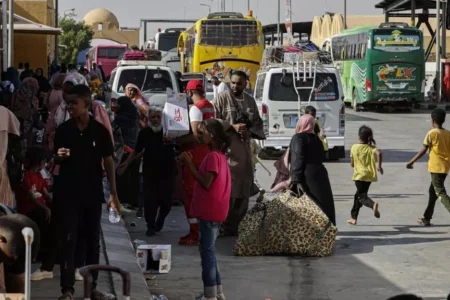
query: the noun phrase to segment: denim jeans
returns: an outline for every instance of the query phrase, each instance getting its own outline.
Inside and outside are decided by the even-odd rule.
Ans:
[[[198,221],[199,225],[200,241],[199,249],[201,258],[202,270],[202,278],[204,286],[204,296],[207,298],[213,298],[218,296],[216,295],[223,293],[222,288],[220,274],[215,253],[215,242],[218,236],[221,223],[208,221],[199,219]]]

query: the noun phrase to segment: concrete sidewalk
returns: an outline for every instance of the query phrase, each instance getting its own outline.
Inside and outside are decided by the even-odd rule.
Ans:
[[[136,263],[135,254],[130,241],[130,237],[126,229],[123,220],[118,224],[111,224],[108,219],[108,214],[105,207],[102,217],[102,235],[100,257],[100,264],[111,265],[122,269],[130,273],[131,277],[131,299],[142,300],[148,300],[151,296],[141,271]],[[51,280],[45,280],[33,282],[31,288],[32,294],[31,299],[57,299],[61,295],[60,288],[60,277],[59,264],[54,269],[55,278]],[[118,299],[122,299],[122,280],[120,276],[106,272],[101,272],[98,283],[98,289],[104,292],[108,292],[116,295]],[[75,299],[83,299],[83,282],[77,282],[75,288]],[[32,271],[39,268],[41,264],[36,264],[32,266]]]

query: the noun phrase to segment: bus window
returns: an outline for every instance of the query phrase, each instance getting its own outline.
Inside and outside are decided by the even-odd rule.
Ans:
[[[97,58],[100,59],[118,59],[126,50],[127,49],[121,48],[98,48],[97,53]]]
[[[391,52],[406,52],[421,49],[421,41],[419,33],[417,30],[399,29],[401,30],[393,29],[375,29],[373,35],[373,49],[386,51]]]

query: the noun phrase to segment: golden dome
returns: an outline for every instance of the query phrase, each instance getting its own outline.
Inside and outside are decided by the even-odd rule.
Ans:
[[[106,28],[110,28],[114,27],[119,28],[119,23],[117,18],[113,13],[106,9],[102,8],[97,8],[87,13],[83,19],[87,25],[89,25],[93,26],[100,23]]]

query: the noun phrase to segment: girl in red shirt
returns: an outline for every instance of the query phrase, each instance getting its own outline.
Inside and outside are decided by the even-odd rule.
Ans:
[[[28,166],[24,173],[24,177],[21,185],[16,191],[16,201],[18,213],[28,216],[31,219],[38,225],[41,235],[41,253],[44,253],[45,249],[44,243],[42,243],[47,235],[49,223],[51,218],[51,212],[50,207],[52,200],[47,189],[47,183],[40,173],[45,165],[45,153],[44,149],[37,147],[32,147],[27,150],[26,159]]]
[[[190,211],[193,217],[198,219],[200,238],[200,245],[199,249],[202,263],[202,277],[204,285],[204,294],[196,299],[203,300],[220,300],[225,299],[222,288],[220,274],[215,254],[215,242],[219,233],[220,226],[225,220],[228,214],[231,191],[231,178],[229,166],[225,154],[229,150],[230,141],[223,128],[222,124],[217,119],[209,119],[202,122],[198,129],[198,136],[201,143],[208,145],[211,150],[204,159],[198,170],[193,161],[193,155],[189,152],[182,152],[182,159],[187,168],[191,171],[195,179],[194,192]]]

